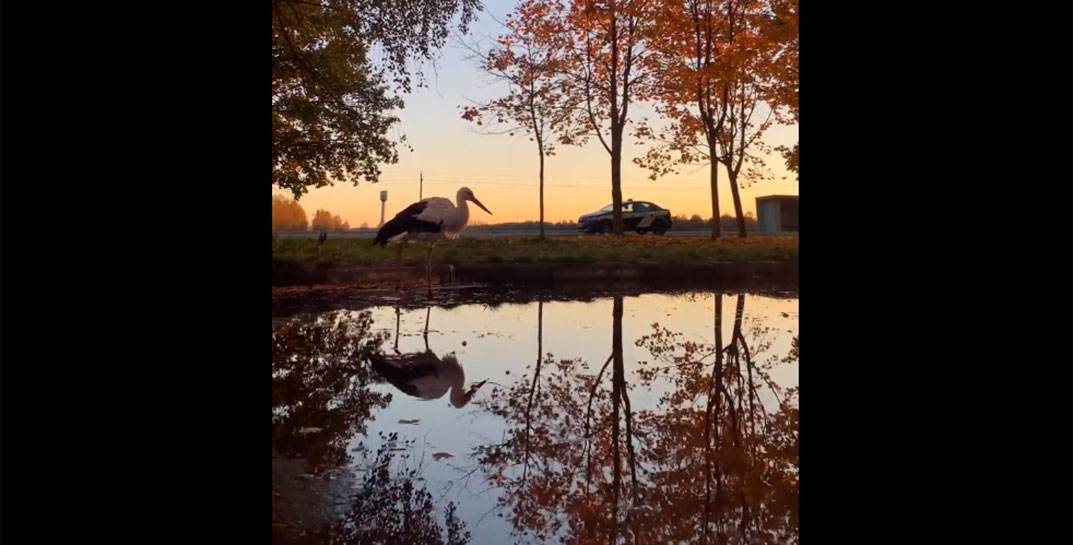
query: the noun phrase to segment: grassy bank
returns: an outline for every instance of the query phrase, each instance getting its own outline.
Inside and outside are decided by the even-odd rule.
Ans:
[[[439,243],[432,258],[438,264],[510,263],[560,263],[579,264],[602,263],[671,264],[699,264],[721,262],[797,261],[798,256],[798,236],[763,236],[746,238],[726,237],[714,242],[704,237],[660,237],[649,235],[618,238],[601,236],[574,236],[552,237],[543,243],[530,239],[480,239],[466,238]],[[322,246],[313,238],[280,238],[273,241],[273,260],[303,263],[325,263],[359,265],[396,264],[397,250],[391,247],[383,250],[366,239],[328,239]],[[424,264],[425,246],[407,245],[403,252],[403,264]]]

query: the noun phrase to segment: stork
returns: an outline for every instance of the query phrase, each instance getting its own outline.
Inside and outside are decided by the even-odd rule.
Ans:
[[[370,358],[374,370],[399,390],[411,396],[424,400],[440,399],[450,390],[449,398],[450,404],[456,408],[463,408],[487,381],[478,382],[465,391],[465,376],[464,371],[453,353],[440,358],[428,348],[428,318],[432,307],[428,307],[424,333],[425,351],[406,354],[399,353],[397,348],[398,330],[397,324],[395,355],[373,354]]]
[[[432,197],[421,200],[408,206],[380,228],[372,244],[384,247],[389,243],[400,244],[399,253],[401,259],[401,243],[410,240],[429,242],[429,247],[426,259],[426,278],[431,291],[431,258],[434,247],[440,240],[456,240],[469,221],[469,210],[466,201],[471,201],[487,213],[492,214],[474,195],[468,187],[461,187],[456,194],[457,206],[445,197]]]

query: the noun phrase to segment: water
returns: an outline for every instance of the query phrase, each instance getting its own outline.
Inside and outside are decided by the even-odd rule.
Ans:
[[[273,320],[273,536],[277,543],[579,543],[797,543],[797,298],[793,296],[703,292],[683,294],[653,294],[487,305],[476,302],[450,307],[378,307],[299,314]]]

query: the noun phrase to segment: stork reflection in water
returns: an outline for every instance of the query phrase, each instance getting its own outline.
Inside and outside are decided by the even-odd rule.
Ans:
[[[486,381],[479,381],[466,390],[464,371],[453,352],[440,358],[428,346],[428,330],[431,307],[427,307],[425,326],[423,333],[425,348],[424,352],[402,353],[398,352],[399,322],[397,318],[394,354],[377,353],[371,357],[372,367],[380,375],[399,390],[413,397],[425,400],[439,399],[449,392],[449,401],[453,407],[462,408],[467,404]],[[396,309],[397,317],[400,312]]]

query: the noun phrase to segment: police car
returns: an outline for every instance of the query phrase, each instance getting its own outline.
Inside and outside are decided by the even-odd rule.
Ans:
[[[634,230],[639,234],[644,234],[650,231],[658,235],[663,235],[672,225],[671,214],[669,210],[661,208],[653,203],[644,201],[635,201],[631,199],[622,203],[622,214],[624,230]],[[578,230],[587,233],[612,233],[613,204],[609,204],[600,210],[581,216],[578,221]]]

